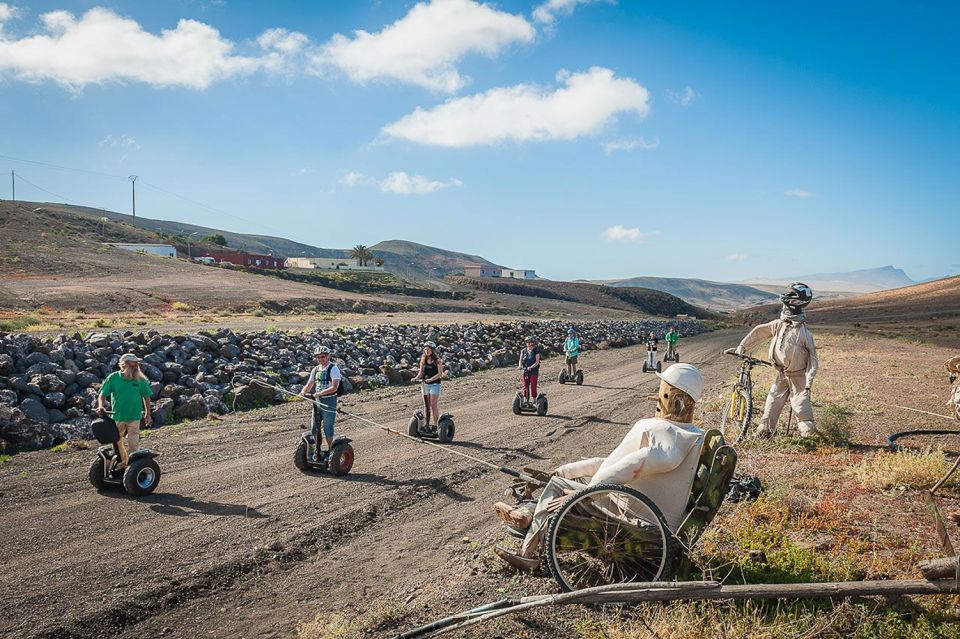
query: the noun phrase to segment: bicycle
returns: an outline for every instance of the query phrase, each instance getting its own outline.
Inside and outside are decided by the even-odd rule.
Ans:
[[[733,349],[727,349],[722,353],[742,359],[742,363],[738,372],[738,378],[723,411],[720,429],[726,440],[735,445],[741,442],[749,430],[754,408],[752,399],[753,383],[751,372],[755,366],[773,366],[770,362],[738,353]]]

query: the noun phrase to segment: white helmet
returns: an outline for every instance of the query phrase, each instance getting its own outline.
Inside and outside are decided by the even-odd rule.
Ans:
[[[662,374],[657,372],[657,376],[671,386],[684,392],[688,395],[696,402],[700,400],[704,386],[704,380],[700,372],[695,366],[685,363],[671,365]]]

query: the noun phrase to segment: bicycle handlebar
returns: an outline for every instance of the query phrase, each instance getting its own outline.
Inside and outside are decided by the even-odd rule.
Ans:
[[[731,348],[723,351],[723,354],[730,355],[751,363],[755,365],[774,366],[771,362],[736,352],[736,349]]]

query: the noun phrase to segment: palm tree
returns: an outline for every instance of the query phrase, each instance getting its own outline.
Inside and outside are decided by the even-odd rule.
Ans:
[[[374,257],[372,252],[366,245],[358,244],[350,250],[350,257],[357,260],[360,266],[366,266],[368,261]]]

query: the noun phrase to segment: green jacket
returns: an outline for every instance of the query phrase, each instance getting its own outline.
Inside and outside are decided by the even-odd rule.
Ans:
[[[680,335],[675,331],[668,331],[664,337],[665,341],[669,344],[676,344]]]

